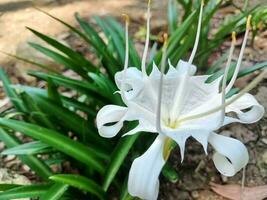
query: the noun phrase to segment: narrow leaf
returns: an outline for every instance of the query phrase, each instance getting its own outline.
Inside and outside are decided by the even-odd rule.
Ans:
[[[55,175],[50,177],[51,180],[69,185],[71,186],[90,193],[96,196],[100,199],[105,199],[105,193],[102,188],[93,181],[83,176],[77,175],[72,175],[68,174],[64,175],[65,174],[61,174],[59,175]]]
[[[67,137],[55,131],[51,130],[35,125],[28,123],[10,119],[0,118],[0,125],[19,131],[29,136],[39,140],[70,156],[92,168],[101,173],[105,170],[102,164],[95,157],[95,155],[93,151],[84,145],[78,142],[74,141]]]

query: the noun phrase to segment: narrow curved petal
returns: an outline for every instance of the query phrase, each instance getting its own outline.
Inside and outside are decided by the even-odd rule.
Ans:
[[[245,94],[237,100],[225,108],[227,113],[231,112],[235,112],[237,114],[238,118],[228,117],[226,117],[224,124],[227,124],[235,122],[246,123],[254,123],[261,119],[263,117],[264,113],[264,107],[258,103],[256,99],[251,94],[247,93]],[[244,111],[242,110],[248,109],[250,108],[250,110]],[[233,95],[232,99],[234,97]]]
[[[123,125],[124,118],[127,111],[127,108],[119,106],[113,105],[107,105],[100,109],[100,110],[97,115],[96,120],[97,127],[100,135],[103,137],[110,138],[116,136],[121,129]],[[116,123],[112,125],[107,125],[111,123]]]
[[[158,196],[159,190],[159,182],[158,178],[161,171],[165,163],[163,156],[163,152],[164,144],[166,137],[159,135],[153,143],[145,153],[141,156],[135,159],[131,167],[129,175],[128,184],[128,190],[130,195],[143,199],[148,200],[156,200]]]
[[[126,70],[125,85],[125,95],[128,100],[130,100],[136,97],[142,89],[144,84],[143,83],[142,74],[138,69],[134,67],[131,67]],[[120,90],[122,89],[121,86],[123,79],[124,71],[120,71],[115,74],[115,81],[117,86]]]
[[[220,135],[213,133],[212,132],[209,138],[209,143],[213,146],[216,151],[213,156],[213,159],[215,166],[220,173],[226,176],[233,176],[239,171],[247,165],[249,158],[248,152],[244,144],[238,140],[228,137]]]

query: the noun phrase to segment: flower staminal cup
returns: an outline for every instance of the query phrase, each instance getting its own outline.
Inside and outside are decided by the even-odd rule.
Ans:
[[[116,73],[115,80],[123,101],[126,106],[106,105],[98,112],[96,121],[98,130],[100,135],[108,138],[116,136],[123,126],[123,121],[139,121],[138,126],[123,135],[131,135],[141,131],[145,132],[156,133],[157,137],[145,153],[133,161],[129,174],[128,185],[128,191],[132,196],[136,196],[142,199],[153,200],[157,199],[159,188],[159,182],[158,177],[172,150],[173,142],[179,145],[182,161],[184,156],[185,143],[188,137],[194,137],[198,142],[202,144],[204,150],[207,154],[207,147],[209,142],[215,150],[213,157],[214,163],[219,172],[226,176],[232,176],[245,167],[248,161],[248,153],[246,148],[243,143],[235,139],[217,134],[214,132],[223,126],[235,122],[243,123],[247,124],[257,122],[263,115],[264,109],[253,96],[247,93],[259,83],[267,72],[262,73],[237,94],[231,97],[226,99],[226,95],[232,88],[237,76],[241,63],[250,27],[250,17],[248,17],[246,31],[237,64],[233,75],[227,85],[227,78],[235,44],[235,33],[232,34],[232,44],[230,50],[229,57],[225,69],[224,75],[210,83],[206,83],[208,75],[195,75],[196,67],[192,65],[194,57],[196,53],[201,31],[201,24],[203,9],[203,1],[200,7],[200,11],[195,43],[190,57],[188,62],[180,60],[175,68],[169,61],[169,68],[165,74],[166,65],[167,35],[164,35],[164,42],[161,65],[161,71],[154,63],[151,74],[147,74],[146,69],[146,62],[149,40],[150,12],[150,2],[149,0],[147,15],[147,32],[145,46],[142,61],[141,71],[134,67],[128,67],[129,54],[128,35],[129,17],[126,16],[125,36],[126,40],[125,59],[124,70]],[[234,112],[235,117],[227,115]]]

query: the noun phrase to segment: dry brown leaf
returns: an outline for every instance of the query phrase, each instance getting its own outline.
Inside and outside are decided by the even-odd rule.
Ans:
[[[262,200],[265,198],[267,198],[267,185],[262,186],[250,187],[245,187],[241,194],[241,186],[239,185],[221,185],[213,183],[210,183],[211,189],[216,193],[222,196],[232,200]]]

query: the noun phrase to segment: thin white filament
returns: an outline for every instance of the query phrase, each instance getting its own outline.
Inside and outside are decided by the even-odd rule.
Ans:
[[[222,103],[220,104],[224,105],[225,103],[226,87],[227,79],[229,70],[231,63],[231,61],[232,59],[235,46],[236,39],[235,36],[235,32],[233,32],[232,35],[232,41],[229,53],[229,55],[226,65],[223,78],[222,85]],[[225,108],[226,107],[222,108],[221,115],[221,119],[219,125],[219,127],[222,126],[223,122],[224,122],[225,112]]]
[[[129,60],[129,29],[128,31],[129,27],[129,17],[128,15],[124,15],[125,19],[125,58],[124,67],[122,83],[121,90],[121,95],[123,102],[127,105],[128,102],[125,96],[125,88],[126,80],[126,76]]]
[[[164,35],[164,40],[165,40],[163,48],[162,58],[161,65],[161,74],[159,84],[158,100],[157,107],[156,123],[156,127],[158,132],[160,133],[164,132],[162,131],[161,122],[161,104],[162,100],[163,86],[163,78],[166,66],[167,48],[167,35]]]
[[[142,58],[142,61],[141,68],[143,76],[147,76],[146,69],[146,61],[148,52],[149,42],[150,30],[150,26],[151,10],[150,12],[151,8],[151,2],[150,0],[148,1],[147,16],[147,21],[146,34],[146,38],[144,50]]]
[[[198,46],[200,37],[201,29],[202,17],[203,13],[204,1],[202,0],[201,5],[199,17],[197,29],[197,32],[194,46],[190,57],[188,63],[191,64],[193,63],[193,60],[195,56]]]
[[[237,100],[246,93],[253,89],[267,74],[267,70],[265,70],[259,75],[250,83],[243,89],[233,98],[232,98],[224,104],[214,108],[205,112],[189,116],[187,116],[183,118],[179,119],[179,123],[184,122],[190,120],[198,119],[212,114],[217,112],[231,104]]]
[[[247,21],[246,31],[245,34],[242,45],[238,59],[236,67],[233,75],[229,83],[226,88],[226,93],[230,91],[233,86],[238,74],[242,61],[243,56],[247,41],[249,32],[250,30],[250,24],[251,16],[248,16]]]
[[[180,83],[175,92],[175,94],[173,104],[173,108],[170,114],[170,119],[172,124],[173,123],[176,121],[177,117],[178,116],[181,109],[179,106],[181,103],[183,96],[183,95],[185,88],[186,83],[188,79],[190,69],[190,65],[191,65],[195,56],[199,41],[200,37],[201,27],[202,17],[203,13],[204,1],[202,0],[201,5],[198,23],[197,32],[195,42],[191,55],[187,64],[188,65],[184,76],[182,78]]]
[[[244,198],[244,191],[245,187],[246,173],[246,166],[245,166],[242,171],[242,175],[241,186],[241,190],[240,199],[243,200]]]

